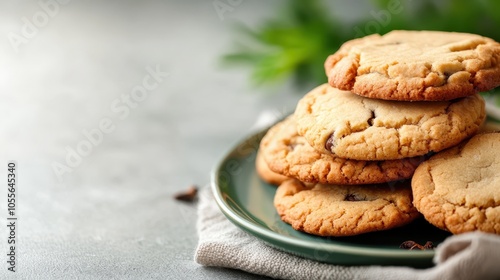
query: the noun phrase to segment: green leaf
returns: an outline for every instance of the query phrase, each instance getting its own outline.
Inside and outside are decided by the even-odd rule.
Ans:
[[[258,53],[244,52],[239,52],[241,53],[237,53],[227,54],[222,57],[222,62],[226,64],[231,64],[248,63],[252,63],[262,58],[262,54]]]

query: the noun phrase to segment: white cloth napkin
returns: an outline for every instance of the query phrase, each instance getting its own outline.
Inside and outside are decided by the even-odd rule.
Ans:
[[[438,246],[434,260],[436,266],[426,269],[417,269],[408,267],[384,266],[342,266],[322,263],[288,254],[267,245],[255,237],[241,230],[230,222],[219,209],[209,188],[203,188],[200,193],[197,226],[199,241],[195,254],[195,261],[202,265],[224,267],[242,270],[251,273],[281,279],[442,279],[500,279],[500,236],[476,232],[451,236]]]

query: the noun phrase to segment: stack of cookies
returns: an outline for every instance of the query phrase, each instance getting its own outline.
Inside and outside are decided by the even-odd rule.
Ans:
[[[267,182],[279,186],[274,199],[275,208],[284,222],[291,224],[294,229],[321,236],[347,236],[389,229],[407,224],[423,214],[424,218],[439,228],[455,233],[478,230],[500,234],[500,133],[477,134],[486,117],[484,100],[477,92],[490,90],[500,85],[500,44],[491,39],[471,34],[430,31],[393,31],[382,36],[373,35],[347,42],[335,53],[327,58],[325,65],[328,83],[319,86],[308,93],[299,101],[293,114],[270,128],[261,141],[256,163],[258,174]]]

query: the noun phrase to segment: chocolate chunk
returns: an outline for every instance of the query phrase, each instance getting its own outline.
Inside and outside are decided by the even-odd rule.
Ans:
[[[367,120],[369,121],[367,121],[370,126],[373,126],[374,122],[375,117],[376,119],[375,111],[371,110],[371,117]]]
[[[197,195],[198,189],[196,186],[192,185],[185,191],[177,194],[173,197],[177,200],[189,202],[191,202],[195,200]]]
[[[331,150],[335,147],[335,143],[334,134],[333,132],[328,138],[325,144],[325,146],[326,150],[331,151],[333,151]]]
[[[362,201],[366,200],[366,199],[359,196],[355,194],[347,194],[345,198],[343,199],[346,201]]]

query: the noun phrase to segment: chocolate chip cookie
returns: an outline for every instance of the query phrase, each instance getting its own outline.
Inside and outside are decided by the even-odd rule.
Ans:
[[[456,234],[477,230],[492,233],[500,234],[500,132],[479,134],[461,144],[435,155],[418,167],[412,179],[412,186],[415,206],[429,222],[438,227]]]
[[[273,172],[297,179],[301,181],[308,182],[328,184],[362,184],[379,183],[410,178],[416,168],[424,157],[409,158],[397,160],[381,161],[370,161],[350,160],[338,157],[334,154],[327,154],[316,151],[302,136],[298,135],[295,121],[293,116],[291,116],[276,124],[270,128],[262,140],[260,146],[259,153],[266,161],[268,166]]]
[[[391,160],[424,155],[430,152],[437,152],[455,145],[476,133],[485,119],[485,104],[483,98],[478,94],[450,101],[420,102],[408,102],[373,99],[360,96],[347,91],[343,91],[324,84],[314,89],[304,96],[298,103],[294,114],[296,120],[298,133],[303,136],[313,148],[324,153],[331,153],[343,158],[362,160]]]
[[[320,236],[351,236],[369,232],[385,230],[408,224],[420,215],[412,204],[412,196],[408,181],[399,185],[390,185],[350,186],[338,185],[306,184],[294,179],[283,182],[278,188],[274,198],[274,205],[282,220],[297,230]]]
[[[398,31],[390,32],[382,36],[376,34],[344,43],[337,52],[328,57],[325,63],[325,68],[328,79],[330,85],[343,90],[348,90],[360,95],[372,98],[405,101],[443,101],[472,95],[478,92],[488,91],[500,85],[500,44],[489,38],[473,34],[451,32],[429,31]]]
[[[259,177],[266,182],[273,185],[279,185],[290,178],[286,176],[282,175],[271,170],[265,160],[262,154],[262,149],[259,149],[256,156],[256,170]]]

